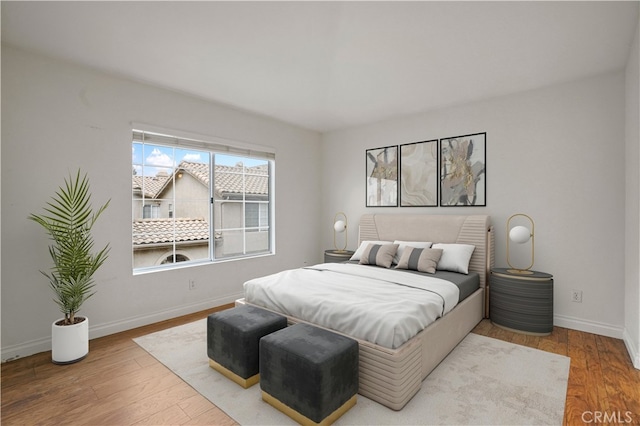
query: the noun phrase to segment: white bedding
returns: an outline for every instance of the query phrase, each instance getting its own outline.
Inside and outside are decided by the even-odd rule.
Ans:
[[[248,281],[244,284],[245,298],[247,302],[337,331],[384,347],[396,349],[438,318],[450,311],[458,303],[459,289],[455,284],[445,280],[391,269],[353,264],[327,263],[305,268],[289,270]]]

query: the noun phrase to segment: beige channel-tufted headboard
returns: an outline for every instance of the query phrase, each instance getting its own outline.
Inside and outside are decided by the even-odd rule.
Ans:
[[[396,240],[409,241],[429,241],[435,243],[449,243],[472,244],[475,248],[468,269],[479,274],[481,287],[486,287],[489,273],[494,264],[494,235],[490,221],[490,217],[486,215],[451,215],[387,214],[366,214],[361,217],[359,225],[359,245],[362,241],[373,240],[392,241]]]

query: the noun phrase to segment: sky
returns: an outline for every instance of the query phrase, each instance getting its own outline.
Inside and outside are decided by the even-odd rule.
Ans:
[[[138,143],[132,143],[132,165],[137,175],[143,175],[154,176],[160,171],[165,171],[170,175],[175,167],[182,161],[187,161],[208,164],[210,163],[209,152],[195,149],[190,149]],[[215,154],[215,164],[233,166],[239,162],[243,162],[247,166],[251,167],[256,165],[265,164],[266,160],[260,159],[254,159],[224,154]]]

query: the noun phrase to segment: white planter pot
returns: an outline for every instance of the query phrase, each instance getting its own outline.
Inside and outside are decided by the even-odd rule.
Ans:
[[[52,325],[52,362],[56,364],[70,364],[82,360],[89,353],[89,321],[86,316],[84,321],[71,325],[56,325],[61,319],[55,321]]]

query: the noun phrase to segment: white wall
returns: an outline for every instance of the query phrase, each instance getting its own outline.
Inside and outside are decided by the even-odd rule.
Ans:
[[[324,249],[333,246],[331,225],[335,212],[344,210],[350,221],[349,238],[351,250],[357,245],[357,222],[360,215],[368,212],[450,214],[489,214],[496,229],[496,266],[506,266],[505,222],[511,214],[522,212],[533,216],[536,232],[535,269],[552,273],[555,281],[555,324],[621,338],[624,322],[624,296],[625,130],[624,74],[616,72],[566,84],[447,109],[409,116],[323,135],[323,203],[321,228]],[[487,207],[389,208],[365,208],[365,149],[467,134],[487,131]],[[583,303],[570,302],[571,289],[583,290]]]
[[[626,187],[625,224],[626,228],[625,257],[626,266],[625,271],[625,328],[624,339],[635,367],[640,369],[640,225],[640,174],[638,165],[640,164],[640,78],[640,14],[639,22],[626,70],[626,124],[625,128]]]
[[[263,117],[10,48],[2,47],[2,360],[49,349],[50,323],[60,315],[38,270],[49,267],[46,238],[38,227],[25,218],[39,209],[68,172],[82,166],[90,174],[95,204],[113,199],[97,230],[97,244],[111,241],[113,253],[98,275],[99,293],[85,305],[83,312],[91,317],[91,338],[232,301],[241,294],[241,283],[248,278],[321,260],[321,250],[332,247],[332,223],[335,212],[345,211],[350,220],[349,246],[356,248],[358,216],[367,212],[454,214],[486,213],[492,216],[497,235],[497,265],[505,265],[505,220],[516,211],[530,214],[536,222],[536,269],[555,274],[555,324],[621,338],[638,354],[640,290],[637,267],[639,259],[638,198],[640,194],[638,125],[638,35],[626,72],[613,73],[543,89],[320,135]],[[276,147],[277,255],[269,257],[135,276],[131,272],[130,225],[130,122],[142,122],[167,128]],[[364,150],[371,148],[487,131],[487,207],[461,208],[364,208]],[[570,289],[583,290],[583,304],[569,302]],[[189,278],[196,279],[197,290],[188,291]]]
[[[95,204],[111,199],[111,204],[96,226],[96,245],[101,246],[109,240],[112,248],[110,258],[97,274],[98,294],[86,303],[82,312],[91,318],[91,338],[230,302],[242,295],[242,283],[249,278],[321,260],[318,226],[309,225],[319,223],[318,202],[320,171],[317,159],[320,153],[320,136],[316,133],[177,93],[121,79],[84,68],[2,46],[2,360],[50,349],[50,324],[61,315],[52,301],[46,279],[37,271],[49,269],[50,264],[45,233],[35,224],[26,219],[30,212],[39,212],[66,175],[80,167],[89,173]],[[131,121],[187,132],[274,147],[276,151],[276,255],[259,258],[136,276],[132,276],[131,231]],[[195,279],[197,289],[189,290],[188,279]]]

